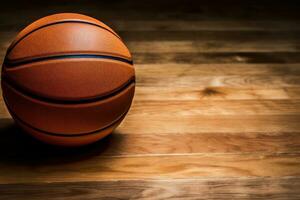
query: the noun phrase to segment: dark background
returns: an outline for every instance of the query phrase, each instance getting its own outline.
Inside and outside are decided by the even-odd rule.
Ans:
[[[11,34],[2,34],[0,40],[12,41],[17,32],[35,20],[48,15],[61,12],[73,12],[85,14],[96,18],[104,22],[118,32],[125,41],[146,41],[165,40],[169,41],[182,40],[205,40],[216,39],[231,40],[234,38],[242,42],[251,40],[255,37],[270,37],[274,37],[274,41],[279,40],[286,36],[294,38],[298,37],[298,32],[294,33],[283,32],[282,37],[269,32],[266,34],[262,25],[259,31],[253,31],[251,34],[247,33],[243,37],[239,31],[232,30],[225,32],[221,30],[216,31],[203,28],[200,33],[197,29],[189,28],[188,32],[184,32],[184,27],[179,30],[176,26],[173,31],[169,26],[159,25],[154,28],[147,28],[147,26],[139,23],[130,30],[126,25],[126,21],[136,20],[147,21],[159,21],[174,20],[185,21],[192,26],[193,22],[210,21],[220,21],[228,22],[229,26],[231,21],[242,21],[241,26],[246,27],[250,20],[252,24],[262,21],[292,21],[299,20],[299,3],[296,1],[282,1],[272,0],[252,1],[230,0],[221,1],[211,0],[194,1],[190,0],[157,1],[153,0],[137,1],[123,1],[119,0],[113,1],[88,1],[78,0],[70,1],[66,0],[56,1],[45,1],[32,0],[28,1],[5,1],[1,2],[0,13],[0,30],[6,32],[11,32]],[[143,62],[149,59],[153,62],[152,58],[159,59],[159,61],[166,62],[160,57],[163,55],[155,54],[140,55],[134,49],[130,49],[133,53],[136,62]],[[273,56],[273,59],[278,62],[287,58],[298,59],[298,56],[287,52],[282,52],[281,56]],[[189,58],[182,52],[175,59],[180,62],[191,62]],[[249,59],[260,60],[264,60],[260,58],[272,56],[270,52],[257,55]],[[287,30],[289,26],[297,26],[300,24],[294,23],[288,23],[282,28]],[[202,54],[194,53],[193,58],[198,62],[202,62],[200,58],[196,59],[197,56],[202,57]],[[247,57],[250,52],[238,54]],[[273,25],[271,23],[264,28],[267,30]],[[4,54],[3,50],[6,46],[1,49],[1,54]],[[159,34],[160,30],[164,31]],[[293,45],[298,48],[297,44]],[[211,44],[214,46],[219,44]],[[221,56],[227,56],[222,54]]]
[[[157,1],[153,0],[135,1],[126,1],[118,0],[112,1],[104,0],[100,1],[68,0],[40,1],[36,0],[22,1],[15,1],[14,0],[1,2],[0,24],[2,29],[9,30],[18,30],[35,20],[44,16],[61,12],[75,12],[89,15],[105,22],[113,28],[113,20],[192,20],[271,20],[294,20],[299,19],[299,3],[295,1],[264,0],[258,1],[224,0],[225,1],[209,0],[194,1],[190,0]]]

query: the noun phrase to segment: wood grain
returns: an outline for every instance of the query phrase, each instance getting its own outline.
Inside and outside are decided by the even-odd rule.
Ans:
[[[133,53],[135,63],[142,64],[163,64],[168,63],[166,64],[173,63],[183,64],[218,63],[232,63],[230,64],[239,63],[296,63],[300,62],[300,52],[257,52],[253,51],[249,52],[239,52],[234,50],[231,52],[204,52],[206,51],[195,53],[186,53],[182,52],[178,53],[158,53],[154,52],[148,53],[150,52],[144,53]]]
[[[294,75],[271,76],[258,75],[254,76],[248,75],[243,75],[237,76],[233,75],[229,76],[223,75],[225,76],[200,76],[188,77],[184,76],[180,77],[165,77],[165,79],[160,79],[158,80],[154,77],[146,79],[142,79],[142,77],[137,77],[137,82],[140,86],[171,87],[175,84],[178,86],[185,86],[198,87],[196,86],[205,87],[210,87],[223,86],[236,87],[247,88],[251,87],[260,88],[289,87],[300,87],[300,76]]]
[[[296,63],[274,64],[264,63],[266,64],[257,63],[259,64],[239,64],[241,63],[233,64],[234,63],[226,64],[217,64],[219,63],[211,64],[183,64],[170,63],[166,64],[135,64],[136,72],[142,79],[149,78],[156,78],[161,79],[167,77],[165,76],[171,77],[175,76],[176,77],[188,76],[189,77],[198,76],[196,77],[206,76],[229,75],[292,75],[300,75],[300,63]]]
[[[257,88],[251,87],[247,88],[219,87],[221,86],[209,87],[171,87],[163,87],[165,86],[158,87],[154,87],[148,86],[144,87],[140,85],[136,90],[135,99],[142,100],[157,100],[155,101],[164,100],[213,100],[268,100],[272,100],[295,99],[293,100],[299,99],[300,95],[300,87],[262,88]]]
[[[200,41],[188,40],[186,41],[132,41],[127,43],[129,49],[134,53],[186,53],[209,52],[233,52],[231,51],[240,52],[249,52],[253,51],[258,52],[298,52],[300,42],[290,41],[276,41],[276,48],[274,48],[274,41],[265,41],[267,42],[260,41],[252,42],[247,40],[243,42],[239,41],[234,42],[230,41]]]
[[[40,199],[51,200],[60,200],[99,199],[155,199],[159,200],[170,199],[187,199],[189,200],[202,199],[266,199],[270,198],[275,199],[288,199],[295,200],[300,198],[298,191],[300,184],[299,178],[287,177],[281,178],[242,178],[192,179],[182,180],[184,179],[161,180],[151,180],[144,181],[140,180],[112,181],[83,182],[75,183],[68,183],[62,182],[58,183],[26,184],[10,184],[0,185],[0,192],[4,200],[9,199],[36,200]]]
[[[28,159],[29,160],[43,158],[51,160],[61,157],[67,160],[71,160],[75,157],[82,157],[80,151],[83,154],[110,156],[131,156],[138,155],[142,156],[164,154],[164,155],[179,154],[191,154],[228,153],[234,154],[245,153],[253,153],[257,154],[262,153],[300,153],[300,144],[294,141],[299,141],[300,137],[299,132],[268,132],[262,133],[252,132],[230,133],[232,132],[216,133],[181,133],[163,134],[159,133],[147,134],[126,134],[117,130],[110,136],[99,142],[93,145],[76,149],[62,149],[44,145],[23,133],[13,122],[12,119],[0,120],[0,128],[2,135],[0,142],[0,156],[2,160],[10,159],[16,162]]]
[[[265,177],[299,176],[300,154],[296,153],[288,154],[266,154],[262,153],[256,154],[252,153],[234,154],[215,154],[209,153],[209,154],[187,155],[189,154],[169,155],[141,156],[110,156],[108,157],[95,155],[89,159],[80,158],[71,160],[59,159],[49,159],[28,160],[18,161],[17,166],[14,160],[9,159],[0,163],[1,172],[0,173],[0,183],[49,182],[64,182],[108,180],[123,180],[179,178],[224,177],[254,177],[258,176]]]
[[[261,116],[276,115],[280,116],[293,115],[297,115],[300,108],[300,100],[259,100],[261,101],[253,100],[231,100],[227,101],[223,100],[218,101],[216,100],[212,101],[208,100],[194,101],[183,101],[179,100],[169,101],[139,101],[136,99],[134,103],[130,113],[130,117],[136,118],[141,117],[154,117],[159,116],[163,118],[166,117],[171,116],[175,118],[177,116],[182,116],[182,118],[192,116],[200,116],[204,118],[206,116],[239,116],[241,113],[245,116]]]
[[[180,116],[185,117],[189,117],[198,116],[203,118],[212,116],[229,117],[239,116],[242,112],[244,116],[248,116],[250,117],[254,115],[261,117],[265,116],[276,115],[279,117],[283,117],[291,115],[297,116],[298,113],[297,110],[300,109],[300,100],[262,100],[264,99],[256,100],[208,100],[202,99],[198,100],[175,100],[169,101],[159,100],[161,101],[139,100],[137,96],[130,111],[130,118],[135,118],[142,117],[151,119],[158,116],[163,117],[167,117],[171,116],[175,118]],[[0,116],[4,118],[9,118],[10,116],[6,109],[2,108],[2,112]],[[4,102],[0,103],[4,106]]]
[[[274,132],[299,132],[299,119],[300,115],[289,115],[255,116],[244,116],[241,112],[241,115],[213,116],[198,116],[193,115],[183,116],[164,116],[160,118],[156,116],[134,116],[128,115],[119,128],[120,133],[125,134],[141,134],[166,133],[170,134],[177,133],[198,133],[198,134],[210,132],[211,133],[223,133],[227,132],[236,133],[244,133],[255,132],[259,133]],[[143,124],[137,124],[135,120],[143,120]]]
[[[300,19],[298,2],[274,0],[248,1],[230,0],[226,1],[204,0],[200,2],[191,0],[155,1],[92,1],[56,2],[31,0],[12,3],[0,7],[0,62],[2,62],[7,48],[17,33],[32,21],[49,14],[60,12],[78,12],[98,18],[113,28],[122,38],[133,54],[136,71],[137,86],[133,104],[126,118],[113,134],[92,145],[73,149],[67,149],[45,145],[27,135],[15,125],[6,109],[1,97],[0,102],[0,199],[8,200],[29,199],[172,199],[300,199],[300,46],[299,29]]]
[[[203,20],[179,20],[181,19],[173,20],[127,20],[123,20],[114,20],[110,21],[110,26],[114,28],[114,30],[121,31],[185,31],[229,31],[227,32],[234,31],[280,31],[278,32],[287,31],[299,31],[300,21],[278,20],[274,21],[270,20],[245,20],[241,21],[233,20],[219,20],[215,21]]]

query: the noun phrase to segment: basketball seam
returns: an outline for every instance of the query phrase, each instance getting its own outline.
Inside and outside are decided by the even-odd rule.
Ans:
[[[30,64],[36,62],[51,60],[60,59],[80,58],[91,58],[106,59],[118,61],[123,62],[128,64],[133,65],[133,61],[121,57],[109,55],[97,54],[64,54],[60,55],[56,55],[40,57],[37,57],[26,60],[19,61],[15,61],[9,60],[7,57],[4,61],[5,68],[6,67],[11,68],[20,66],[21,65]]]
[[[116,119],[112,122],[99,129],[93,131],[82,133],[76,134],[72,133],[74,134],[55,133],[49,132],[35,127],[31,125],[24,121],[16,115],[16,113],[11,110],[8,103],[7,102],[5,97],[4,100],[6,104],[9,111],[13,118],[15,118],[26,126],[30,128],[40,132],[47,135],[62,137],[78,137],[95,134],[99,133],[104,130],[109,128],[116,124],[124,117],[125,117],[129,110],[131,106],[129,105],[128,109],[123,113]]]
[[[92,25],[103,29],[109,32],[115,36],[122,42],[123,42],[120,37],[110,30],[104,27],[94,23],[85,21],[71,20],[65,20],[63,21],[55,22],[40,26],[32,30],[26,34],[14,43],[7,51],[7,55],[11,52],[14,47],[25,38],[32,33],[46,27],[58,24],[67,23],[80,23]]]
[[[91,98],[80,99],[76,100],[63,100],[46,97],[39,95],[33,93],[15,83],[14,83],[8,78],[4,76],[2,76],[2,81],[9,86],[21,94],[31,98],[39,101],[53,104],[68,105],[81,104],[92,103],[111,98],[112,97],[120,93],[128,88],[133,84],[135,84],[135,77],[131,78],[120,87],[119,87],[113,91],[105,95],[100,96]]]

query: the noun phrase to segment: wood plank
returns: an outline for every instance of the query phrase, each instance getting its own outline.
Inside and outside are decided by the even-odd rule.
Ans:
[[[181,100],[179,99],[171,101],[167,100],[168,101],[146,101],[140,100],[136,98],[130,110],[130,115],[132,118],[145,117],[152,117],[159,116],[157,117],[182,116],[199,116],[203,117],[208,116],[234,116],[242,114],[246,116],[250,116],[255,115],[260,116],[275,115],[280,116],[291,115],[295,115],[299,114],[300,108],[300,100],[242,100],[244,101],[236,100],[202,100],[198,101],[190,100]],[[8,118],[9,116],[7,110],[4,105],[3,101],[0,116],[3,118]]]
[[[299,33],[290,31],[282,32],[247,31],[241,33],[240,31],[188,31],[190,32],[182,31],[177,31],[166,32],[152,31],[137,32],[130,31],[126,32],[120,32],[121,37],[125,40],[128,47],[134,53],[149,53],[153,52],[158,53],[175,53],[186,52],[190,53],[205,52],[231,52],[229,51],[246,52],[252,51],[261,52],[280,52],[284,51],[291,52],[299,51],[299,45],[300,41],[298,37]],[[17,32],[1,32],[2,38],[0,41],[3,48],[7,48],[8,46],[7,42],[12,36],[17,34]],[[276,48],[274,48],[274,40],[276,40]]]
[[[254,132],[260,133],[277,132],[298,132],[300,127],[299,121],[300,117],[298,113],[293,115],[288,114],[256,115],[245,115],[241,109],[240,114],[230,115],[208,114],[213,111],[207,111],[206,115],[199,113],[194,114],[186,111],[182,114],[174,109],[173,113],[161,107],[157,107],[155,112],[150,112],[153,114],[144,114],[143,107],[141,109],[140,113],[134,110],[136,110],[133,105],[132,109],[118,129],[121,134],[150,134],[157,133],[164,134],[187,133],[193,133],[197,134],[208,133],[216,134],[217,133],[224,133],[228,132],[236,134]],[[1,113],[3,118],[10,117],[8,113]],[[298,110],[292,111],[292,108],[290,112],[299,112]],[[249,109],[249,112],[256,112]],[[141,121],[144,123],[136,123]],[[158,113],[161,111],[162,109],[162,113]]]
[[[274,88],[257,88],[259,89],[248,87],[250,88],[242,88],[220,87],[176,87],[178,86],[170,87],[155,87],[145,86],[147,87],[138,86],[136,88],[135,95],[134,99],[141,101],[163,101],[170,100],[168,101],[181,100],[185,101],[198,100],[261,100],[289,100],[287,99],[300,100],[300,87]],[[0,101],[0,116],[7,117],[7,111],[4,102]],[[0,90],[0,94],[2,93]]]
[[[136,64],[135,68],[137,75],[144,79],[145,78],[154,77],[159,79],[163,79],[167,77],[195,76],[199,77],[211,75],[213,76],[220,75],[256,75],[266,75],[270,76],[277,75],[300,75],[300,63],[286,64],[274,64],[270,63],[258,64],[245,64],[241,63],[233,64],[235,63],[227,64],[191,64],[185,64],[170,63],[166,64]]]
[[[131,115],[130,112],[118,129],[121,134],[147,134],[160,133],[164,134],[185,133],[193,133],[197,134],[208,133],[212,133],[212,134],[229,132],[234,134],[249,133],[254,132],[258,133],[279,132],[298,132],[300,125],[299,123],[300,115],[274,115],[270,116],[266,115],[264,116],[260,115],[256,116],[246,116],[242,113],[239,115],[225,115],[221,116],[217,115],[212,116],[192,115],[185,115],[181,116],[177,115],[173,116],[169,115],[165,115],[161,117],[146,115]],[[136,123],[141,120],[144,123]]]
[[[195,53],[182,53],[184,52],[176,53],[154,53],[156,52],[148,53],[150,52],[144,53],[133,53],[134,62],[140,64],[154,64],[173,63],[192,64],[215,63],[232,63],[230,64],[239,63],[300,63],[300,52],[257,52],[253,51],[247,52],[237,52],[235,49],[230,52],[204,52],[206,51]]]
[[[215,177],[221,178],[226,177],[254,177],[258,176],[271,177],[296,176],[300,176],[300,154],[265,154],[261,153],[257,154],[224,154],[208,154],[190,155],[186,154],[176,155],[142,156],[114,157],[110,156],[108,157],[99,155],[87,158],[81,157],[76,159],[70,160],[65,157],[62,159],[51,160],[41,158],[36,160],[24,160],[21,162],[16,162],[12,159],[7,160],[3,159],[0,164],[0,184],[6,183],[63,182],[111,180],[161,179],[172,178],[192,178]]]
[[[256,100],[277,100],[292,99],[296,100],[300,98],[300,87],[286,88],[250,88],[252,87],[246,88],[216,87],[179,87],[175,86],[171,87],[163,87],[165,86],[155,87],[147,86],[145,87],[140,86],[136,87],[135,98],[137,100],[145,100],[143,101],[153,100],[158,101],[163,100],[170,100],[168,101],[177,100]]]
[[[268,115],[295,115],[299,114],[300,108],[300,100],[276,100],[278,101],[270,100],[242,100],[244,101],[236,100],[215,100],[183,101],[179,99],[172,101],[141,101],[136,98],[130,111],[130,116],[134,118],[151,116],[152,117],[163,117],[161,118],[172,116],[172,117],[181,116],[183,117],[188,116],[215,116],[240,115],[242,112],[244,116],[255,115],[253,116]]]
[[[196,88],[201,87],[199,88],[208,87],[221,87],[244,88],[255,88],[260,89],[271,88],[296,87],[300,87],[300,77],[296,75],[278,75],[274,76],[260,75],[240,75],[218,76],[192,76],[166,77],[163,79],[158,78],[154,76],[150,77],[142,77],[137,74],[136,78],[137,82],[137,86],[150,87],[175,87],[173,86],[182,87],[192,87]]]
[[[190,41],[132,41],[126,43],[128,47],[132,53],[187,53],[210,52],[263,52],[299,52],[299,42],[280,41],[276,41],[276,45],[274,47],[274,41],[258,42],[245,41],[243,42],[238,41],[234,42],[230,41]]]
[[[275,115],[279,117],[289,116],[293,115],[298,116],[300,109],[300,100],[242,100],[244,101],[236,100],[201,100],[197,101],[189,100],[191,101],[186,100],[160,101],[146,101],[135,99],[135,100],[130,110],[130,118],[134,119],[143,118],[149,118],[151,119],[156,117],[167,118],[174,117],[174,118],[182,116],[182,118],[187,117],[187,118],[194,117],[201,117],[201,118],[213,116],[225,116],[233,117],[241,115],[242,112],[243,115],[248,117],[253,116],[268,116]],[[8,118],[9,116],[7,111],[4,106],[4,102],[2,102],[2,110],[1,114],[0,114],[2,118]]]
[[[161,42],[170,41],[174,41],[178,42],[182,41],[205,42],[212,44],[218,43],[222,44],[231,43],[235,44],[236,43],[256,44],[258,43],[263,44],[261,42],[269,44],[270,43],[276,41],[276,46],[290,42],[290,43],[294,43],[299,44],[299,31],[236,31],[232,30],[220,31],[211,31],[207,30],[195,31],[134,31],[130,30],[128,31],[118,31],[118,33],[124,40],[128,42],[139,41],[163,41]]]
[[[55,183],[10,184],[6,184],[0,185],[0,199],[29,200],[37,200],[42,199],[49,200],[100,199],[155,199],[159,200],[164,199],[186,199],[190,200],[201,199],[266,199],[270,198],[275,200],[280,199],[286,199],[295,200],[300,198],[300,193],[298,188],[300,187],[300,179],[296,177],[269,178],[214,178],[192,179],[184,180],[180,179],[164,180],[150,180],[144,181],[140,180],[110,181],[95,181],[72,183],[65,182]]]
[[[218,64],[233,63],[231,64],[240,63],[293,63],[300,63],[300,52],[259,52],[261,53],[253,52],[233,52],[214,52],[206,53],[208,52],[190,53],[133,53],[134,63],[137,64],[162,64],[166,63],[191,64],[196,64],[211,63]],[[6,52],[6,48],[7,48],[9,44],[7,41],[6,47],[0,48],[0,63],[2,63]]]
[[[225,20],[216,21],[200,20],[183,20],[179,19],[173,20],[124,20],[110,20],[107,24],[115,30],[118,31],[300,31],[300,21],[294,20],[258,20],[231,20],[233,21]]]
[[[203,133],[199,134],[187,133],[159,134],[160,133],[146,134],[121,134],[118,129],[108,137],[92,145],[75,149],[66,149],[45,145],[35,140],[16,126],[10,118],[6,120],[2,119],[0,125],[1,134],[0,143],[0,159],[6,161],[12,161],[15,163],[21,163],[25,160],[31,160],[42,161],[46,158],[48,161],[67,160],[72,160],[84,157],[99,156],[97,155],[108,156],[134,156],[138,155],[143,156],[163,155],[198,154],[205,154],[228,153],[234,154],[253,153],[300,153],[300,144],[296,142],[300,140],[300,136],[299,132],[276,132],[258,133],[254,132],[248,133]]]

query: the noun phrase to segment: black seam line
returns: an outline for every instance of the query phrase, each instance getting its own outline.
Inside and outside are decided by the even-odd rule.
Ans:
[[[66,21],[61,21],[48,24],[41,26],[35,29],[34,29],[26,34],[17,41],[15,42],[13,46],[9,47],[9,49],[7,51],[7,56],[11,50],[21,41],[30,34],[36,31],[49,26],[58,24],[67,23],[80,23],[92,25],[103,29],[111,33],[115,36],[122,41],[120,37],[113,32],[106,28],[97,24],[89,22],[84,21],[72,20],[64,20]]]
[[[128,64],[133,65],[133,61],[120,57],[108,55],[89,54],[69,54],[65,55],[58,55],[48,56],[33,58],[29,60],[19,61],[15,61],[7,60],[9,59],[4,60],[4,65],[8,67],[8,68],[12,67],[16,67],[22,65],[38,62],[49,60],[63,59],[80,58],[80,59],[84,58],[88,58],[105,59],[118,61],[123,62]]]
[[[100,132],[113,126],[116,124],[125,117],[128,112],[130,108],[130,105],[127,110],[115,120],[109,124],[99,129],[89,132],[77,134],[70,134],[58,133],[54,133],[42,130],[35,127],[29,124],[18,117],[9,107],[5,98],[4,99],[4,100],[10,113],[12,116],[12,117],[16,119],[22,123],[26,126],[37,131],[47,135],[65,137],[77,137],[89,135],[96,134],[100,133]]]
[[[92,103],[110,98],[120,93],[131,86],[133,84],[135,84],[135,77],[132,78],[128,80],[125,84],[113,91],[108,94],[96,97],[83,99],[75,100],[63,100],[55,99],[38,95],[31,92],[23,88],[7,78],[8,77],[2,76],[2,81],[9,86],[18,92],[28,97],[44,102],[55,104],[63,104],[67,105],[77,104]]]

